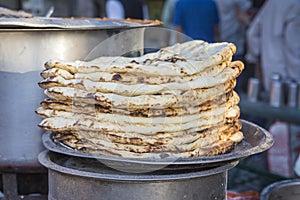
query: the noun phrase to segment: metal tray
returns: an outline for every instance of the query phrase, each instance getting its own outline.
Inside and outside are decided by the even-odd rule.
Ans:
[[[207,176],[223,172],[230,169],[234,167],[238,164],[238,161],[232,162],[227,163],[223,165],[210,168],[204,170],[196,168],[190,169],[169,170],[169,168],[163,168],[162,170],[148,171],[147,173],[139,172],[135,170],[127,171],[130,169],[123,169],[123,171],[113,169],[108,166],[106,166],[94,159],[74,157],[66,155],[60,154],[45,150],[39,154],[38,159],[42,165],[52,170],[58,171],[63,173],[86,177],[99,178],[103,179],[129,181],[153,181],[174,180],[187,179],[199,177]]]
[[[194,158],[180,158],[176,160],[170,160],[172,161],[164,160],[140,159],[132,159],[116,157],[111,157],[99,155],[94,155],[86,153],[80,152],[52,139],[53,132],[48,132],[44,133],[43,138],[43,143],[45,147],[49,150],[54,152],[77,157],[87,158],[91,158],[111,163],[115,165],[121,164],[122,165],[127,165],[134,164],[144,166],[149,166],[158,167],[163,165],[176,168],[180,166],[184,168],[184,164],[190,168],[192,164],[193,165],[201,165],[207,167],[211,167],[222,164],[239,160],[254,154],[260,153],[267,150],[272,146],[274,141],[272,136],[269,132],[255,124],[241,119],[242,125],[242,132],[244,133],[244,137],[243,141],[237,144],[234,149],[229,152],[225,154],[213,156],[205,156]]]

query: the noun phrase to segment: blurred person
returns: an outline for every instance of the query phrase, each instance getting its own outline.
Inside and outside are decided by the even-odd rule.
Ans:
[[[17,10],[21,10],[22,8],[22,1],[18,0],[0,0],[0,7],[3,7],[8,9]]]
[[[234,43],[237,47],[237,51],[235,55],[233,59],[244,60],[245,46],[246,28],[250,21],[250,17],[247,13],[250,8],[251,10],[251,0],[215,0],[218,8],[220,20],[220,41],[230,42]]]
[[[176,43],[176,35],[174,31],[171,31],[174,29],[173,18],[175,6],[178,0],[166,0],[163,7],[161,19],[164,24],[162,25],[165,27],[169,29],[170,29],[169,34],[167,34],[166,42],[167,40],[169,45],[174,45],[172,44]]]
[[[91,18],[96,16],[95,6],[94,4],[94,0],[86,0],[84,1],[80,0],[76,0],[76,15],[80,17],[87,17]]]
[[[182,32],[193,39],[198,39],[203,40],[209,42],[214,42],[219,40],[219,17],[216,4],[213,0],[180,0],[175,4],[174,17],[174,23],[176,31]]]
[[[80,0],[76,0],[76,3],[75,16],[80,17],[87,17],[91,18],[96,17],[104,17],[105,9],[104,10],[105,4],[105,0],[86,0],[84,1]]]
[[[288,0],[284,1],[278,0],[267,0],[250,25],[247,34],[248,48],[246,58],[249,62],[256,63],[260,62],[261,66],[264,89],[268,92],[270,90],[271,78],[274,72],[280,74],[283,79],[293,79],[299,81],[300,79],[300,45],[299,41],[300,31],[300,0]]]
[[[235,44],[237,48],[237,53],[233,56],[233,60],[239,60],[245,62],[244,56],[245,52],[246,30],[247,26],[250,22],[251,17],[247,12],[252,8],[252,4],[251,0],[215,0],[218,8],[220,20],[220,40],[226,42],[230,42]],[[238,92],[246,92],[248,79],[254,74],[252,66],[249,69],[245,63],[245,69],[242,74],[238,77],[237,82],[237,86],[236,88]]]
[[[256,15],[254,14],[257,14],[261,7],[262,7],[266,0],[252,0],[252,7],[250,11],[253,17],[254,16]]]
[[[164,23],[164,26],[168,28],[174,28],[173,20],[174,10],[176,4],[178,0],[166,0],[163,7],[161,19]]]
[[[119,19],[124,19],[128,18],[135,19],[149,19],[149,13],[147,4],[142,0],[107,0],[106,5],[106,14],[108,18]]]

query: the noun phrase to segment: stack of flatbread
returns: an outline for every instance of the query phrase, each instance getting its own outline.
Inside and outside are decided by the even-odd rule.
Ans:
[[[232,62],[232,57],[237,48],[232,43],[208,43],[199,40],[195,40],[161,49],[157,52],[133,58],[123,57],[101,57],[88,62],[80,61],[70,62],[51,60],[45,63],[45,70],[40,74],[44,79],[38,85],[45,89],[45,93],[49,98],[41,102],[41,106],[35,112],[45,118],[39,125],[43,129],[55,132],[54,139],[79,151],[88,153],[129,158],[152,158],[157,159],[169,157],[186,158],[213,155],[224,153],[232,149],[234,145],[243,139],[243,135],[240,131],[242,125],[238,119],[240,111],[238,107],[239,97],[234,90],[236,79],[243,69],[243,63],[238,61]]]

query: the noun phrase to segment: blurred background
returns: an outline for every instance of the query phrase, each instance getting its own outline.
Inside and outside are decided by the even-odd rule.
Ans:
[[[105,6],[106,0],[84,0],[86,1],[78,0],[0,0],[0,4],[1,6],[16,10],[21,10],[21,9],[34,14],[35,15],[41,16],[45,15],[48,10],[51,6],[55,6],[55,10],[52,16],[55,17],[106,17]],[[151,19],[160,19],[162,10],[164,4],[164,0],[146,0],[147,6],[148,4]]]

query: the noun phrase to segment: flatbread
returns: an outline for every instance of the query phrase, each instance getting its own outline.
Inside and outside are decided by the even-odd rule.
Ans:
[[[132,85],[128,85],[120,83],[108,82],[96,82],[88,80],[76,79],[66,80],[59,76],[53,76],[46,79],[40,82],[39,86],[43,88],[60,87],[67,87],[76,88],[87,91],[91,92],[95,92],[112,93],[121,95],[126,96],[135,96],[153,94],[160,94],[163,92],[170,91],[171,94],[174,90],[179,92],[190,90],[205,88],[210,88],[223,83],[227,82],[236,78],[241,72],[243,68],[243,63],[239,61],[231,63],[229,67],[227,67],[219,74],[215,76],[207,76],[199,77],[192,81],[184,83],[175,83],[175,82],[157,85],[139,84]]]
[[[153,152],[145,153],[138,153],[129,151],[110,148],[85,141],[70,139],[72,140],[63,140],[63,143],[71,147],[80,151],[95,155],[102,155],[107,156],[120,157],[138,159],[143,159],[159,161],[162,160],[171,160],[181,158],[190,158],[202,156],[211,156],[225,153],[232,149],[235,142],[229,139],[227,140],[220,140],[212,145],[204,148],[198,148],[194,150],[182,152],[178,151]],[[231,137],[239,137],[243,134],[239,132],[233,133]]]
[[[24,11],[21,10],[17,11],[9,9],[2,7],[0,7],[0,18],[33,18],[33,15]]]
[[[239,118],[240,112],[238,105],[239,101],[238,94],[233,91],[236,81],[244,67],[243,63],[239,61],[231,62],[232,56],[236,51],[235,45],[226,42],[210,44],[200,40],[192,41],[163,48],[156,52],[133,58],[123,57],[100,57],[91,61],[79,61],[71,62],[56,60],[50,60],[44,64],[45,69],[40,75],[45,79],[38,83],[49,98],[41,102],[41,106],[36,110],[37,114],[45,118],[38,125],[45,130],[55,132],[53,139],[82,152],[118,157],[156,160],[198,157],[206,155],[215,155],[227,152],[243,139]]]
[[[78,73],[107,72],[110,73],[121,73],[144,74],[148,74],[160,76],[162,75],[167,76],[180,76],[197,74],[204,70],[205,68],[219,64],[226,60],[230,59],[236,51],[236,48],[234,44],[225,42],[221,43],[215,43],[211,44],[201,41],[194,40],[183,44],[178,44],[168,48],[162,49],[156,53],[149,54],[139,57],[132,58],[120,57],[101,57],[89,62],[78,61],[74,62],[67,62],[55,60],[51,60],[45,63],[45,69],[57,68],[66,70],[73,74]],[[186,46],[191,45],[192,49],[187,50],[181,47],[181,45]],[[178,66],[173,66],[175,62]]]
[[[229,92],[211,100],[207,101],[199,105],[193,107],[189,106],[176,108],[169,107],[161,109],[153,109],[149,108],[141,109],[126,108],[128,109],[109,108],[105,108],[99,105],[89,104],[70,101],[60,101],[53,99],[46,99],[40,103],[42,108],[47,109],[69,112],[87,114],[108,113],[120,114],[123,115],[141,117],[172,117],[200,113],[201,111],[205,111],[217,106],[221,105],[227,102],[231,105],[236,105],[239,103],[240,99],[237,93],[233,91]]]
[[[45,90],[45,94],[49,97],[55,99],[65,101],[64,100],[81,102],[91,104],[98,104],[104,107],[125,108],[155,108],[178,107],[183,107],[183,105],[191,105],[193,106],[198,105],[223,94],[225,94],[232,90],[235,86],[236,80],[232,80],[230,81],[216,86],[211,88],[207,88],[192,90],[190,90],[181,94],[177,94],[153,95],[143,95],[131,97],[118,95],[117,94],[96,92],[88,92],[84,90],[66,87],[55,87],[49,88]]]
[[[185,123],[178,122],[171,125],[167,123],[158,124],[158,123],[143,124],[129,123],[123,123],[120,121],[111,122],[106,119],[97,120],[89,117],[81,118],[76,117],[72,118],[56,117],[46,118],[38,125],[42,128],[46,130],[56,131],[79,130],[101,131],[118,132],[123,132],[123,130],[130,132],[139,132],[146,135],[153,135],[159,132],[176,132],[186,130],[190,130],[194,132],[200,129],[201,130],[202,126],[212,125],[229,120],[234,120],[238,118],[240,110],[238,106],[233,106],[227,110],[224,114],[220,115],[212,115],[201,117],[198,119]]]
[[[212,129],[210,133],[204,136],[206,137],[200,137],[194,141],[190,143],[186,144],[174,144],[170,142],[166,144],[160,145],[137,145],[129,143],[123,144],[125,143],[118,143],[98,138],[85,137],[81,137],[75,134],[67,135],[62,136],[61,140],[67,140],[71,139],[96,145],[97,146],[99,145],[109,149],[109,148],[139,153],[160,152],[171,151],[175,152],[177,151],[182,152],[191,151],[200,148],[204,148],[218,142],[222,136],[228,138],[236,131],[233,129],[223,129],[221,126],[220,128]]]
[[[139,117],[122,115],[118,114],[102,113],[98,113],[94,115],[91,115],[76,113],[46,109],[41,107],[36,110],[36,113],[43,117],[47,118],[51,117],[76,118],[83,118],[93,120],[101,120],[105,119],[106,123],[107,122],[115,123],[120,125],[125,124],[138,124],[136,125],[143,124],[166,124],[170,125],[179,123],[183,124],[195,121],[200,119],[204,117],[209,117],[217,115],[222,116],[227,111],[230,106],[226,105],[216,107],[207,111],[204,111],[198,114],[172,117],[157,117],[155,118]]]
[[[96,82],[111,82],[127,84],[131,85],[134,84],[142,84],[140,83],[158,85],[158,84],[175,83],[183,83],[195,80],[196,78],[208,76],[215,76],[221,73],[226,67],[230,65],[230,59],[218,65],[207,68],[200,72],[200,73],[188,76],[152,76],[148,74],[141,74],[143,75],[137,74],[139,75],[128,73],[114,73],[102,72],[84,73],[80,73],[72,74],[66,70],[58,68],[52,68],[41,72],[41,76],[45,79],[56,76],[61,77],[66,80],[76,79],[79,80],[88,80]]]
[[[82,139],[86,139],[95,141],[99,140],[103,140],[116,143],[125,144],[129,144],[141,146],[146,146],[150,145],[153,146],[162,145],[166,145],[170,144],[175,145],[190,144],[194,142],[199,139],[205,139],[206,136],[218,132],[226,131],[235,132],[241,130],[241,124],[239,120],[232,123],[228,123],[224,124],[222,123],[211,125],[211,127],[203,129],[203,130],[191,133],[188,131],[174,132],[170,133],[164,132],[160,132],[154,135],[146,135],[134,133],[126,132],[112,132],[94,131],[78,130],[61,132],[57,132],[55,139],[60,139],[62,142],[62,138],[69,135],[73,135],[80,140]],[[221,139],[226,139],[226,134],[225,137]],[[234,141],[238,142],[238,139]],[[219,136],[222,137],[221,133]]]

